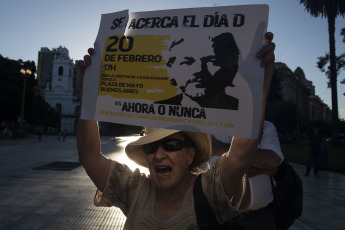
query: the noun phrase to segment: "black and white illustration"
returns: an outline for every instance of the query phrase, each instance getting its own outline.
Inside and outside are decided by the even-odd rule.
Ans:
[[[169,50],[172,54],[169,58],[166,65],[169,70],[175,74],[180,74],[185,75],[185,79],[189,79],[182,85],[178,86],[174,77],[170,83],[180,88],[180,94],[174,97],[164,100],[155,102],[160,104],[183,105],[186,96],[187,97],[202,107],[232,110],[238,110],[239,100],[236,98],[225,93],[225,87],[235,87],[233,81],[238,71],[239,67],[238,63],[239,59],[239,50],[233,35],[229,33],[222,33],[209,39],[212,47],[212,53],[207,53],[203,56],[189,56],[187,52],[182,52],[183,45],[189,42],[182,38],[172,42]],[[183,69],[183,71],[176,71],[176,69]]]

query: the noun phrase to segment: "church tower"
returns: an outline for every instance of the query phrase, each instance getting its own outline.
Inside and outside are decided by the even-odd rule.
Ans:
[[[77,119],[79,112],[79,103],[77,98],[74,92],[74,81],[75,81],[73,60],[69,58],[69,53],[68,49],[60,46],[60,47],[55,49],[55,55],[53,60],[52,71],[52,76],[51,81],[47,83],[45,91],[45,99],[60,115],[60,128],[59,128],[61,132],[73,133],[75,132]]]
[[[60,91],[65,93],[63,94],[73,94],[73,66],[74,68],[73,62],[69,57],[68,50],[65,48],[59,47],[58,49],[60,54],[56,56],[55,57],[53,61],[52,85],[51,87],[55,92],[59,92]]]

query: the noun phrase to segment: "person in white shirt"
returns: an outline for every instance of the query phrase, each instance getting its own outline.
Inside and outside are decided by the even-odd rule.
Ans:
[[[272,188],[270,177],[276,172],[276,170],[284,158],[281,149],[275,126],[270,121],[264,121],[263,131],[259,145],[256,154],[253,155],[250,167],[247,172],[249,177],[251,200],[250,204],[247,209],[247,211],[236,217],[231,221],[229,223],[230,229],[243,229],[248,230],[261,228],[259,229],[276,229],[275,224],[274,211],[269,204],[273,201]],[[217,135],[211,135],[212,145],[212,156],[209,161],[211,167],[230,145],[232,137]]]

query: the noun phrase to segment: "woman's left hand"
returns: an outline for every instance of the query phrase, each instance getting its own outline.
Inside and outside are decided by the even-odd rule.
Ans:
[[[257,58],[261,59],[261,66],[265,68],[265,78],[267,77],[266,75],[268,74],[273,75],[275,57],[274,53],[275,47],[275,43],[272,42],[273,38],[273,33],[269,32],[268,31],[265,35],[266,45],[260,49],[260,51],[256,54]]]

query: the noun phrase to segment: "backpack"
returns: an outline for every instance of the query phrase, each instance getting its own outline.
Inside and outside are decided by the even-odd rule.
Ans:
[[[197,178],[193,188],[194,204],[196,214],[198,229],[201,230],[223,230],[227,229],[227,222],[223,224],[219,224],[207,199],[202,189],[201,178],[201,173]]]
[[[303,188],[301,179],[291,165],[285,160],[279,165],[276,173],[273,177],[276,183],[274,187],[272,176],[271,179],[272,190],[273,196],[273,200],[272,204],[275,210],[276,230],[284,230],[289,228],[293,224],[296,219],[302,215],[303,203]]]

